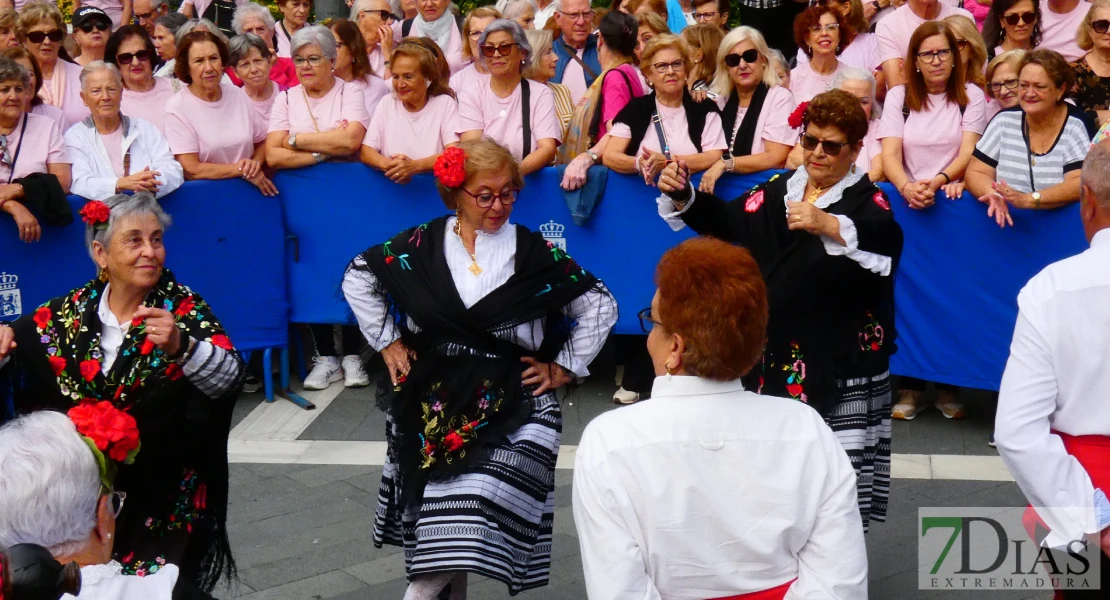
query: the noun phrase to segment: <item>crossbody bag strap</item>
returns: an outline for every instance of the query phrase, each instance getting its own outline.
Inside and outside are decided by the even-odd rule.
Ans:
[[[531,144],[531,138],[530,115],[531,111],[530,98],[530,89],[529,80],[523,78],[521,82],[522,122],[523,136],[522,159],[530,154]]]
[[[657,111],[653,111],[651,121],[655,129],[656,134],[660,144],[661,150],[667,161],[671,161],[672,157],[670,152],[669,143],[661,123],[661,118]]]
[[[594,70],[587,65],[577,54],[576,50],[568,45],[564,40],[560,39],[560,42],[573,60],[578,63],[587,75],[590,80],[595,79],[597,75]]]

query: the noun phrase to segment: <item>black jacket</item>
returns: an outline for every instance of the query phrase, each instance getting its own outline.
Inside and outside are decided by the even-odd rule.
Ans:
[[[651,123],[652,116],[656,110],[656,94],[653,93],[631,99],[615,118],[613,123],[623,123],[630,127],[632,136],[625,152],[629,155],[636,155]],[[708,99],[701,102],[695,102],[687,90],[683,95],[683,105],[688,123],[688,132],[690,139],[699,152],[703,152],[702,143],[702,135],[707,117],[711,113],[719,112],[714,101]]]

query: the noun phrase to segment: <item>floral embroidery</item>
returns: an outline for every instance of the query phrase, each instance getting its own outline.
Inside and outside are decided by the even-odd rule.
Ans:
[[[193,523],[199,519],[207,507],[207,491],[206,484],[200,481],[196,474],[195,470],[187,468],[183,473],[183,480],[179,487],[179,491],[174,498],[173,513],[164,518],[148,517],[144,525],[149,529],[163,534],[175,530],[184,529],[191,534],[193,530]]]
[[[160,555],[152,561],[135,560],[133,551],[119,561],[122,567],[121,574],[143,577],[157,573],[166,563],[165,555]]]
[[[785,389],[790,394],[791,398],[804,402],[808,402],[808,398],[804,392],[804,383],[806,376],[806,366],[804,362],[804,357],[797,342],[793,341],[791,344],[791,362],[783,365],[782,370],[787,373]]]
[[[866,318],[869,322],[863,327],[858,335],[861,350],[865,352],[872,351],[879,351],[883,345],[884,332],[882,327],[870,312],[866,312]]]
[[[764,190],[760,188],[757,192],[750,194],[745,203],[745,211],[749,213],[754,213],[760,208],[764,201]]]
[[[428,223],[425,223],[415,228],[413,233],[409,239],[409,243],[414,243],[415,247],[419,248],[422,240],[422,235],[424,231],[428,228]]]
[[[881,208],[885,210],[890,210],[890,205],[889,203],[881,191],[877,191],[873,197],[873,202]]]
[[[488,423],[488,415],[500,411],[504,395],[502,390],[490,388],[493,384],[487,380],[476,390],[478,413],[474,418],[467,415],[455,415],[448,418],[445,412],[446,395],[438,383],[433,385],[427,398],[422,404],[423,411],[424,431],[420,436],[422,444],[421,452],[423,459],[421,468],[427,470],[432,468],[440,458],[449,464],[466,456],[466,448],[477,438],[477,431]]]
[[[392,264],[395,260],[400,263],[403,270],[412,270],[407,260],[410,254],[395,255],[390,248],[392,241],[388,241],[383,244],[383,251],[385,256],[384,261],[387,265]]]

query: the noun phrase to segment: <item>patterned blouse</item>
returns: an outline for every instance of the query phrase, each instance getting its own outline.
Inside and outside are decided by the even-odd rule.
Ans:
[[[1110,77],[1102,77],[1095,73],[1088,64],[1085,56],[1077,61],[1070,63],[1076,74],[1076,82],[1071,91],[1071,96],[1082,110],[1087,112],[1110,109]]]
[[[556,113],[562,127],[563,137],[560,139],[565,139],[569,123],[575,106],[569,89],[563,84],[548,82],[547,85],[554,94]]]

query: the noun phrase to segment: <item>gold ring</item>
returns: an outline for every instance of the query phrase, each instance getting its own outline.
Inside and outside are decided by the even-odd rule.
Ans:
[[[156,328],[152,326],[151,328],[150,326],[150,334],[156,334]]]

